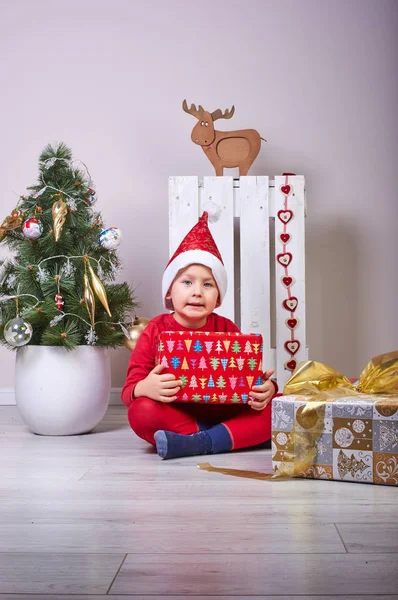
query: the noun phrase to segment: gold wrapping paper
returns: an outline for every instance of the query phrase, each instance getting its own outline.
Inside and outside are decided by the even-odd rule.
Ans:
[[[285,386],[283,394],[306,396],[306,404],[297,411],[296,420],[301,427],[311,431],[292,431],[290,435],[290,441],[285,450],[285,460],[280,463],[276,476],[297,476],[307,471],[313,465],[316,452],[316,443],[322,434],[322,424],[324,420],[326,402],[334,401],[341,397],[380,394],[392,396],[391,401],[397,403],[398,389],[398,350],[372,358],[361,374],[356,387],[343,374],[321,363],[314,361],[305,361],[299,364]]]

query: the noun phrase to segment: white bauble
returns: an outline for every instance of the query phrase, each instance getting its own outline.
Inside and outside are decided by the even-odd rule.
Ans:
[[[36,218],[30,218],[25,221],[22,226],[22,230],[23,234],[27,239],[34,240],[38,238],[42,235],[43,231],[43,226],[41,222]]]
[[[30,341],[32,337],[33,331],[31,324],[20,317],[17,317],[7,322],[4,328],[4,337],[8,344],[14,347],[20,347],[26,345]]]
[[[99,244],[107,250],[112,250],[116,249],[119,245],[122,238],[122,234],[120,229],[116,227],[111,227],[102,231],[99,235]]]

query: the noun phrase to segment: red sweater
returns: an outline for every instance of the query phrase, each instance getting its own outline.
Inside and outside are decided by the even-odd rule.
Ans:
[[[175,320],[172,314],[161,314],[150,321],[140,336],[136,346],[131,355],[127,371],[126,381],[122,390],[121,398],[124,404],[129,407],[133,400],[133,391],[137,383],[146,378],[150,371],[156,366],[157,340],[159,333],[165,331],[190,331],[190,329],[182,326]],[[220,332],[240,332],[239,328],[230,320],[213,312],[208,318],[206,324],[195,331]]]

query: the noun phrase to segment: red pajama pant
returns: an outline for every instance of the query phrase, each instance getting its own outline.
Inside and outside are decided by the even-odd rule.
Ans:
[[[137,397],[128,408],[128,419],[131,427],[138,436],[154,445],[154,433],[158,430],[165,430],[180,434],[192,434],[199,431],[198,420],[201,425],[205,424],[207,429],[221,422],[228,430],[232,439],[232,449],[246,448],[263,443],[271,438],[271,402],[261,411],[256,411],[246,405],[215,405],[197,404],[163,403],[144,397]]]

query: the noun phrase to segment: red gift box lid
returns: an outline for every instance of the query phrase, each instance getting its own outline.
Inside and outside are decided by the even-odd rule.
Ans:
[[[166,331],[159,334],[158,344],[157,363],[163,363],[165,367],[163,373],[173,373],[176,378],[182,380],[182,387],[177,396],[177,402],[185,402],[227,404],[240,404],[247,403],[252,385],[262,385],[262,354],[263,346],[261,334],[224,333],[212,332],[178,331]]]

